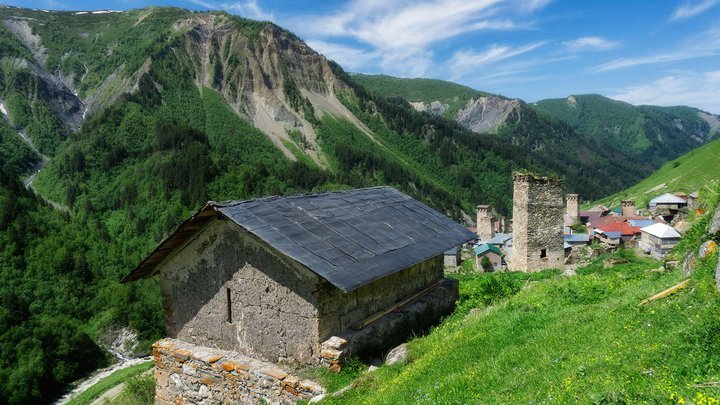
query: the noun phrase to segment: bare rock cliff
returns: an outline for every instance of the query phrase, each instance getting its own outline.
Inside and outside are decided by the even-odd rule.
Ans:
[[[464,108],[458,111],[455,120],[462,126],[476,133],[484,133],[495,129],[506,122],[511,113],[521,105],[521,101],[517,99],[510,99],[494,96],[480,97],[476,100],[472,99],[468,101]]]

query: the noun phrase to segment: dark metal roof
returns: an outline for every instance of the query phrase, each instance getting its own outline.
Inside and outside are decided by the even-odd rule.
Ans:
[[[282,253],[302,264],[343,291],[348,292],[388,275],[443,253],[447,249],[464,243],[477,237],[464,227],[418,201],[390,187],[376,187],[339,192],[285,197],[272,197],[246,201],[236,201],[221,203],[210,202],[182,225],[130,274],[122,282],[127,282],[154,275],[156,266],[211,218],[217,211]]]

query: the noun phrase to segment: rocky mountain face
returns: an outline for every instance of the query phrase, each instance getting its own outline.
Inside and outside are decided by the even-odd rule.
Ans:
[[[318,116],[327,113],[357,121],[335,95],[336,80],[327,60],[289,32],[269,23],[260,26],[243,27],[244,22],[226,14],[214,13],[204,14],[178,13],[178,18],[166,27],[167,35],[172,41],[167,50],[188,63],[187,68],[198,88],[208,87],[219,91],[232,109],[266,134],[288,159],[295,160],[296,156],[288,148],[288,143],[295,145],[320,166],[328,165],[319,151],[312,123]],[[37,84],[38,89],[33,96],[48,104],[70,132],[77,130],[87,115],[95,113],[112,104],[123,94],[138,92],[141,78],[151,72],[157,63],[162,63],[162,55],[148,55],[136,69],[124,63],[117,66],[96,85],[78,94],[75,85],[83,82],[84,76],[79,77],[73,72],[64,71],[62,66],[47,66],[48,55],[40,33],[34,32],[27,20],[16,18],[24,16],[9,15],[15,9],[5,9],[2,23],[33,56],[9,60],[12,70],[27,72]],[[150,9],[138,14],[133,26],[159,23],[150,17],[158,11]],[[110,53],[117,44],[109,44],[103,53]],[[94,66],[83,63],[85,70],[91,70]],[[162,93],[162,86],[154,81],[155,86]],[[250,36],[244,28],[252,30]],[[77,35],[90,35],[86,31]]]
[[[471,98],[465,106],[455,115],[454,120],[464,127],[476,133],[483,133],[494,130],[506,123],[509,117],[521,107],[522,102],[517,99],[507,99],[502,97],[492,96],[480,97],[475,100]]]
[[[58,154],[46,176],[41,172],[35,185],[62,184],[55,197],[61,201],[64,193],[75,199],[77,190],[89,190],[83,183],[95,170],[114,171],[130,162],[142,162],[165,146],[152,149],[153,133],[170,128],[188,127],[204,136],[194,136],[213,163],[204,174],[211,190],[226,187],[222,195],[232,193],[225,184],[242,181],[244,195],[272,193],[298,189],[286,181],[289,171],[304,178],[296,180],[305,187],[319,187],[316,181],[354,185],[394,184],[459,218],[482,199],[501,207],[508,207],[511,170],[525,167],[566,177],[568,187],[589,195],[600,195],[622,187],[651,171],[652,167],[626,167],[622,177],[614,170],[624,157],[605,154],[598,141],[575,134],[567,125],[535,114],[520,100],[479,92],[464,86],[436,80],[349,75],[291,33],[271,23],[253,21],[222,13],[193,13],[183,9],[154,7],[123,12],[52,12],[4,7],[0,11],[3,32],[0,98],[8,107],[10,121],[37,143],[45,137],[49,147],[40,151],[52,158]],[[600,183],[581,174],[587,170],[606,173],[612,180]],[[175,187],[187,184],[187,179],[165,179]],[[297,163],[308,169],[289,170],[286,162]],[[240,157],[251,146],[258,151],[247,158]],[[199,186],[191,194],[201,196],[206,188]],[[274,159],[258,161],[261,151]],[[64,183],[47,177],[65,175]],[[243,180],[235,180],[236,170],[243,173]],[[48,117],[41,115],[45,108],[53,113]],[[280,171],[268,172],[267,164]],[[377,95],[377,88],[389,93]],[[80,168],[83,176],[73,174]]]
[[[495,95],[483,96],[479,95],[478,97],[472,97],[464,102],[458,99],[447,102],[443,102],[436,100],[428,102],[409,100],[410,105],[417,111],[426,113],[437,116],[446,116],[455,121],[464,128],[476,133],[484,133],[495,130],[505,123],[512,113],[523,104],[519,99],[509,99]],[[451,111],[451,106],[450,102],[457,105],[456,112],[447,116],[447,112]]]

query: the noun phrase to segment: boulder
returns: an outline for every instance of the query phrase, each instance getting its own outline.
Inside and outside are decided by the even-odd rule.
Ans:
[[[719,204],[715,211],[712,219],[710,225],[709,232],[711,236],[713,236],[718,233],[719,230],[720,232],[720,206]]]
[[[391,365],[400,364],[406,362],[409,352],[406,344],[401,344],[393,349],[389,352],[386,358],[386,364]]]
[[[682,272],[685,275],[689,275],[693,273],[695,269],[696,265],[696,257],[694,252],[688,251],[683,261]]]
[[[714,240],[709,240],[702,244],[699,249],[698,253],[698,257],[701,259],[705,259],[717,250],[717,244]]]
[[[312,398],[307,402],[310,403],[317,403],[323,400],[327,397],[327,394],[321,394]]]

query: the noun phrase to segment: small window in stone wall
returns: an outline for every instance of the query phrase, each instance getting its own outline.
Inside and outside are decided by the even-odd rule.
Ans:
[[[228,323],[232,323],[232,309],[231,294],[231,290],[230,288],[226,288],[226,295],[227,315],[227,321]]]
[[[540,258],[546,258],[547,256],[547,249],[541,249]]]

